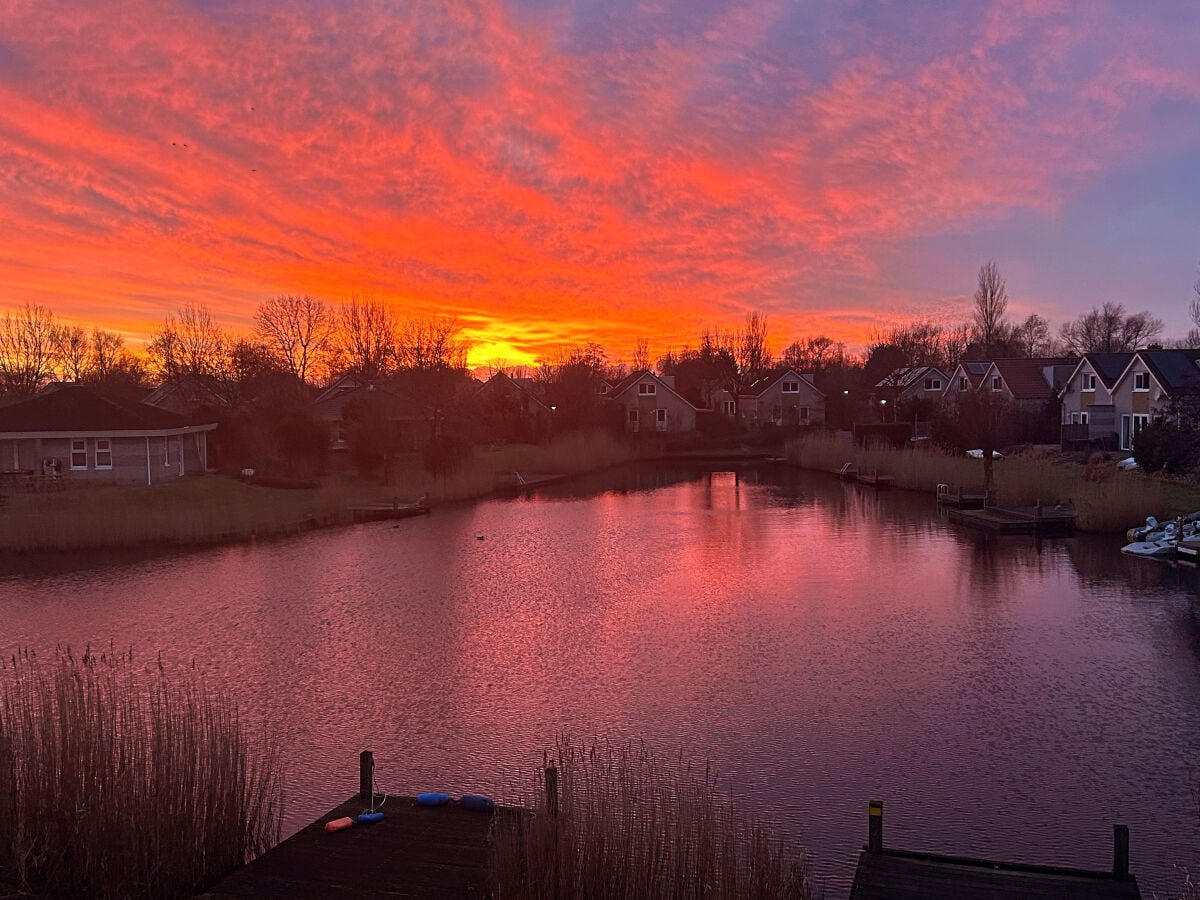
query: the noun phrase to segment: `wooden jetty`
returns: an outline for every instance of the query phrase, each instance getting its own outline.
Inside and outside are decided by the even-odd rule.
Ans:
[[[941,483],[936,486],[936,499],[939,504],[960,508],[979,509],[987,506],[987,491],[966,489],[956,484]]]
[[[877,469],[870,472],[858,471],[856,479],[858,483],[869,486],[873,486],[877,488],[889,488],[893,486],[894,482],[894,477],[889,474],[880,474]]]
[[[1074,509],[1069,506],[1045,506],[1038,504],[1030,507],[1010,507],[990,506],[979,509],[950,508],[947,512],[949,521],[1002,534],[1068,534],[1074,529]]]
[[[306,898],[483,898],[488,895],[489,867],[488,833],[494,815],[516,814],[502,809],[493,814],[464,810],[455,803],[440,807],[419,807],[414,799],[388,796],[381,809],[386,819],[375,825],[357,825],[332,833],[324,831],[324,823],[348,816],[353,818],[366,810],[373,787],[369,774],[364,779],[366,791],[360,793],[247,865],[233,872],[199,897],[209,900]],[[373,758],[365,751],[359,765],[373,772]]]
[[[414,502],[402,503],[397,499],[390,503],[383,503],[354,507],[350,509],[354,522],[364,522],[407,518],[422,515],[427,515],[432,511],[427,494]]]
[[[562,480],[569,476],[562,474],[538,473],[522,473],[518,471],[513,471],[497,475],[496,491],[502,493],[519,493]]]
[[[849,900],[1140,900],[1141,894],[1135,877],[1129,873],[1129,831],[1124,825],[1114,825],[1114,860],[1111,872],[1024,864],[887,849],[883,845],[883,803],[873,801],[869,807],[868,844],[860,855]]]
[[[847,462],[840,468],[836,474],[839,479],[851,481],[856,481],[858,476],[858,468],[854,463]]]

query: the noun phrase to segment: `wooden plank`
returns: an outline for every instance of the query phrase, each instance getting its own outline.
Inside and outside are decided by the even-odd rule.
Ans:
[[[363,812],[364,802],[354,797],[254,861],[226,877],[201,896],[213,900],[232,898],[289,898],[392,897],[468,898],[488,895],[488,832],[493,815],[465,810],[453,804],[441,808],[419,807],[412,798],[389,797],[382,809],[388,817],[376,825],[356,825],[335,833],[324,832],[324,822]],[[497,815],[515,814],[503,809]]]

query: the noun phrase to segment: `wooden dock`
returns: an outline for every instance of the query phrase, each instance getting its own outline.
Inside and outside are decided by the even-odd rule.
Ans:
[[[981,489],[977,490],[965,489],[959,485],[942,483],[936,487],[936,499],[939,504],[958,508],[973,509],[981,509],[987,505],[987,492]]]
[[[397,500],[390,503],[382,503],[350,508],[351,514],[354,522],[365,522],[407,518],[423,515],[428,515],[431,511],[431,507],[427,497],[423,497],[417,501],[409,503],[401,503]]]
[[[1074,510],[1070,507],[1053,506],[1007,507],[991,506],[980,509],[951,508],[947,511],[949,521],[1001,534],[1068,534],[1074,529]]]
[[[1114,826],[1114,862],[1112,871],[1101,871],[1031,865],[885,849],[883,845],[883,804],[876,802],[869,805],[869,843],[860,855],[849,900],[1141,900],[1136,878],[1128,872],[1128,829],[1120,825]]]
[[[856,478],[857,482],[861,484],[878,488],[889,488],[893,486],[894,482],[894,478],[892,475],[879,473],[877,469],[870,472],[859,471]]]

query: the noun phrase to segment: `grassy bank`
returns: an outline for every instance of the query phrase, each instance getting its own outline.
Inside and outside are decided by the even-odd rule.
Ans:
[[[570,898],[650,897],[670,900],[699,897],[722,898],[806,898],[810,896],[804,855],[788,853],[763,825],[740,818],[707,765],[701,771],[679,758],[666,765],[641,745],[580,747],[560,738],[555,751],[558,785],[556,815],[548,809],[539,770],[530,787],[538,799],[531,816],[508,820],[498,818],[494,826],[492,871],[494,895],[535,900],[566,900]]]
[[[0,515],[0,549],[23,552],[104,549],[150,545],[196,545],[291,533],[309,528],[349,523],[350,507],[399,499],[405,503],[427,493],[434,504],[464,500],[489,494],[515,471],[528,474],[571,474],[603,468],[630,459],[630,449],[605,434],[574,434],[544,446],[524,445],[477,451],[456,474],[436,478],[425,472],[416,455],[398,465],[390,486],[350,476],[331,476],[312,489],[282,489],[249,484],[221,476],[205,476],[150,488],[143,486],[70,487],[53,493],[11,493]]]
[[[188,896],[278,841],[280,788],[275,753],[267,746],[253,746],[240,724],[234,704],[190,671],[164,672],[161,666],[141,667],[130,656],[77,656],[66,650],[47,660],[26,653],[0,665],[0,889],[54,896],[113,898],[172,898]]]
[[[1083,531],[1120,533],[1152,514],[1164,519],[1200,509],[1200,490],[1136,472],[1119,472],[1110,461],[1085,466],[1058,464],[1047,456],[1030,453],[997,460],[994,467],[997,503],[1016,505],[1072,500],[1076,513],[1076,526]],[[835,473],[844,463],[852,462],[862,470],[874,470],[894,476],[896,487],[933,493],[940,482],[982,489],[984,479],[982,461],[925,447],[898,449],[860,447],[828,431],[790,441],[784,451],[787,459],[798,466]]]

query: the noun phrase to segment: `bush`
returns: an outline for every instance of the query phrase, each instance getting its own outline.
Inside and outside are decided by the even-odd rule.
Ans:
[[[231,700],[209,689],[195,673],[145,672],[134,665],[132,655],[75,657],[67,649],[46,662],[26,652],[0,667],[0,877],[12,881],[12,888],[59,896],[172,898],[189,896],[278,841],[280,822],[280,782],[276,755],[270,747],[252,748]]]

